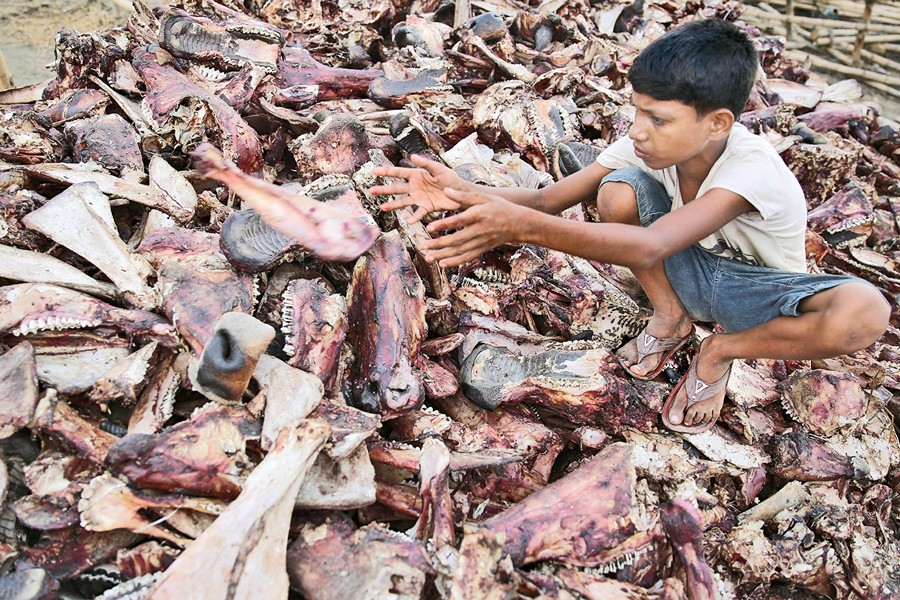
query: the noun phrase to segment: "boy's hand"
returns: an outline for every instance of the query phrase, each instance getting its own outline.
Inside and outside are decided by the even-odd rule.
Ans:
[[[453,267],[475,259],[483,253],[504,244],[517,241],[523,222],[521,213],[527,210],[498,196],[474,192],[462,192],[454,189],[446,188],[443,193],[464,210],[458,213],[430,223],[425,229],[432,234],[448,230],[458,230],[452,233],[423,242],[422,248],[431,251],[426,254],[426,260],[431,262],[438,261],[441,267]]]
[[[374,170],[375,175],[405,179],[405,182],[369,188],[372,195],[396,195],[395,199],[383,203],[380,207],[383,212],[410,206],[417,206],[416,211],[406,220],[411,224],[419,221],[430,212],[459,209],[459,204],[448,197],[444,192],[445,188],[463,189],[466,183],[451,169],[441,164],[418,155],[411,155],[412,162],[421,168],[404,168],[388,166],[378,167]]]

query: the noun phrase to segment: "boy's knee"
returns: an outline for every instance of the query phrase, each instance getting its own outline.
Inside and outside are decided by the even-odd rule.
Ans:
[[[867,347],[876,341],[883,335],[889,324],[891,309],[889,304],[877,288],[862,282],[854,282],[841,285],[832,303],[832,309],[837,313],[845,328],[848,344],[857,350]]]
[[[610,181],[603,184],[599,189],[597,195],[597,210],[598,218],[603,222],[613,223],[640,224],[640,219],[638,214],[636,193],[630,184],[619,181]]]

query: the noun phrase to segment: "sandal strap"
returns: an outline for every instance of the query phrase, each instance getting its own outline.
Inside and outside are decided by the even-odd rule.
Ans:
[[[637,363],[641,362],[648,356],[652,354],[666,352],[682,343],[684,338],[659,338],[648,333],[645,327],[638,335],[636,339]]]
[[[716,395],[726,387],[731,371],[730,366],[724,375],[714,382],[709,383],[700,379],[697,375],[697,364],[699,357],[699,352],[689,367],[684,386],[689,402],[685,409],[703,400]]]

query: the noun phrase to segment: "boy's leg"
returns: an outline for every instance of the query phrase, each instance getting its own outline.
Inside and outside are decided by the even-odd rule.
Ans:
[[[875,287],[862,282],[850,281],[813,294],[800,301],[797,316],[780,316],[758,325],[733,333],[715,334],[704,340],[697,358],[697,377],[706,382],[713,382],[724,376],[733,359],[765,358],[793,360],[820,359],[856,352],[877,341],[887,328],[890,316],[890,306]],[[686,391],[682,388],[673,402],[669,414],[671,423],[694,427],[717,419],[724,399],[724,390],[715,396],[685,409],[687,402]]]
[[[644,188],[645,183],[657,184],[637,169],[623,169],[606,178],[599,189],[597,197],[597,207],[600,220],[641,226],[642,219],[639,210],[639,201],[645,202],[642,208],[645,221],[657,218],[668,211],[665,206],[652,207],[652,203],[672,205],[668,197],[648,198],[646,197],[666,193],[658,183],[658,189],[648,190]],[[692,323],[684,307],[672,287],[665,272],[664,266],[661,262],[647,269],[632,271],[644,290],[655,312],[646,328],[647,333],[659,339],[685,337],[691,332]],[[636,342],[633,338],[616,352],[620,359],[637,375],[643,375],[650,372],[658,365],[663,353],[649,354],[638,364]],[[654,215],[645,214],[655,210],[659,213]],[[643,197],[638,199],[639,192]]]

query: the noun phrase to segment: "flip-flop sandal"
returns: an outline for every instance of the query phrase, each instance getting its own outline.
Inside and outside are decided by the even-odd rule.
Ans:
[[[633,372],[630,367],[635,365],[626,365],[620,360],[622,367],[634,378],[646,381],[654,379],[663,369],[668,360],[681,348],[686,344],[695,333],[695,328],[692,323],[690,332],[682,338],[658,338],[646,332],[646,328],[641,331],[636,338],[637,360],[634,364],[640,364],[648,355],[664,352],[655,368],[651,371],[642,375]]]
[[[686,390],[688,402],[685,408],[685,414],[691,406],[715,396],[726,388],[731,371],[731,365],[722,377],[712,383],[708,383],[698,378],[696,369],[700,351],[697,352],[684,376],[669,394],[663,406],[661,415],[664,425],[671,430],[682,433],[694,434],[704,432],[712,428],[717,419],[713,419],[705,424],[690,426],[672,423],[668,415],[675,398],[682,387]]]

